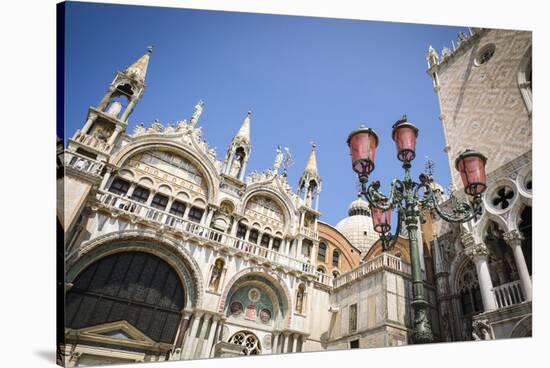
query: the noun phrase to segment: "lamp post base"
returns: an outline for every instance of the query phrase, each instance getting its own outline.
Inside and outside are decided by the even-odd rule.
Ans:
[[[424,300],[418,300],[411,303],[415,311],[415,315],[413,323],[412,339],[415,344],[421,344],[432,343],[434,339],[430,324],[426,310],[428,306]]]

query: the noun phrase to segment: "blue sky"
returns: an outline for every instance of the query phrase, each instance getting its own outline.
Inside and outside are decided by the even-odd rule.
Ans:
[[[140,121],[148,125],[157,118],[164,124],[190,118],[197,100],[205,99],[205,108],[200,124],[210,145],[217,147],[218,158],[222,158],[231,139],[238,130],[247,111],[252,110],[251,137],[253,148],[247,172],[272,167],[277,143],[290,148],[296,163],[289,170],[289,182],[295,188],[311,149],[309,142],[316,141],[318,166],[323,180],[320,207],[323,221],[334,224],[347,215],[347,207],[356,196],[356,175],[352,172],[346,140],[348,133],[363,124],[376,130],[380,139],[375,170],[370,178],[381,180],[383,189],[387,191],[392,178],[402,176],[402,169],[396,158],[395,147],[390,137],[392,124],[405,113],[420,130],[413,172],[416,178],[423,169],[426,155],[435,161],[436,179],[445,186],[450,182],[449,164],[443,151],[444,141],[437,102],[430,77],[426,73],[425,54],[430,43],[438,52],[466,28],[380,22],[133,6],[75,3],[67,3],[65,48],[66,52],[66,115],[65,138],[83,125],[88,107],[98,104],[117,70],[123,70],[145,52],[147,46],[154,45],[146,80],[146,92],[129,119],[129,133]]]

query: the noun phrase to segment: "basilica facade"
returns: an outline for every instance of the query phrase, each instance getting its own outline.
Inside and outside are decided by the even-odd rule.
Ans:
[[[58,284],[64,323],[58,338],[58,362],[67,367],[98,364],[174,360],[404,345],[408,343],[412,316],[409,249],[404,233],[390,252],[384,252],[373,229],[368,204],[361,199],[352,200],[346,217],[335,226],[320,221],[321,176],[318,170],[315,145],[304,159],[304,170],[295,189],[287,181],[286,165],[290,153],[276,147],[273,166],[261,172],[247,172],[247,164],[252,153],[252,113],[245,113],[221,160],[202,134],[200,122],[205,103],[199,100],[190,118],[170,125],[156,121],[147,126],[139,124],[130,133],[127,129],[129,116],[145,92],[146,75],[152,49],[115,77],[98,105],[89,109],[85,123],[68,141],[66,148],[58,141],[58,229],[63,281]],[[492,338],[524,335],[530,313],[530,264],[521,264],[522,249],[531,242],[524,221],[531,201],[529,152],[525,151],[510,161],[495,163],[491,178],[495,178],[486,195],[486,208],[477,224],[462,228],[448,227],[433,215],[421,226],[418,234],[429,316],[436,341],[471,340],[476,325]],[[460,68],[477,48],[471,45],[486,38],[497,44],[494,58],[500,58],[499,31],[476,30],[455,52],[442,58],[433,51],[428,54],[430,72],[441,103],[443,124],[457,125],[456,120],[469,121],[467,116],[447,120],[446,89],[455,87],[453,67]],[[456,132],[449,128],[446,137],[450,152],[460,149]],[[498,321],[512,318],[522,326],[509,329]],[[502,210],[492,209],[502,197],[509,205]],[[518,118],[509,118],[521,130],[528,123]],[[454,201],[439,187],[443,204]],[[523,150],[520,142],[515,142],[513,154]],[[518,290],[518,299],[506,300],[514,290]],[[522,38],[521,32],[503,36]],[[518,87],[518,99],[527,92]],[[473,98],[466,96],[464,106]]]

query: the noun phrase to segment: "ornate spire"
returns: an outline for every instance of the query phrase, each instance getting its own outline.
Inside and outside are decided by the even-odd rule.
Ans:
[[[141,82],[144,82],[146,74],[150,56],[152,52],[152,46],[149,46],[146,53],[142,56],[135,62],[125,70],[125,74],[132,78],[133,78]]]
[[[314,176],[319,177],[318,170],[317,171],[316,153],[315,149],[316,147],[315,143],[312,142],[312,147],[310,155],[304,171],[304,173],[309,173],[313,175]]]
[[[237,137],[239,137],[248,142],[250,141],[250,123],[251,111],[248,111],[243,123],[236,136]]]

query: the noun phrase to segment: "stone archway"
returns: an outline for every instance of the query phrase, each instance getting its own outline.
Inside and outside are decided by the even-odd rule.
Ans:
[[[510,336],[511,338],[528,337],[532,337],[532,315],[528,315],[520,320],[513,328]]]
[[[84,269],[97,260],[111,254],[126,251],[135,251],[149,253],[157,256],[172,266],[178,275],[186,291],[186,306],[201,308],[204,291],[204,283],[202,274],[197,263],[189,253],[177,242],[165,237],[160,237],[152,230],[124,230],[105,234],[90,241],[83,243],[81,248],[66,259],[66,282],[71,283]]]
[[[186,291],[173,267],[156,255],[140,251],[131,250],[113,253],[97,259],[76,276],[70,289],[66,295],[65,328],[76,330],[124,321],[129,324],[128,328],[118,327],[106,332],[114,333],[114,336],[127,335],[135,328],[156,343],[173,344],[181,318],[181,311],[186,305]]]
[[[253,285],[259,286],[264,285],[263,290],[272,301],[278,305],[274,306],[274,311],[280,312],[279,328],[291,327],[292,305],[292,300],[290,292],[287,287],[285,282],[276,274],[260,267],[250,267],[234,275],[229,281],[223,291],[218,309],[218,312],[223,313],[227,311],[229,302],[228,298],[231,298],[235,291],[242,286]]]

